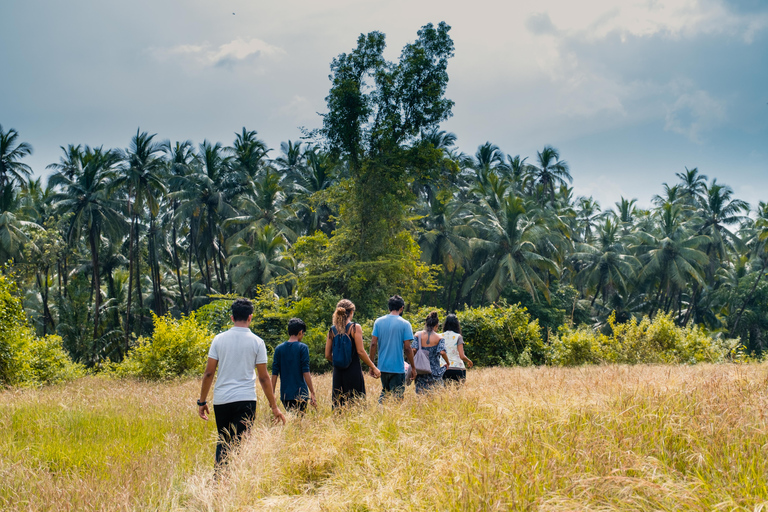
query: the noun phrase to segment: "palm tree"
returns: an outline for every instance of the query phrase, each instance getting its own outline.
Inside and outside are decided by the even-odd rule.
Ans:
[[[253,179],[258,171],[261,167],[265,158],[270,151],[265,142],[259,139],[255,130],[250,131],[243,127],[241,133],[236,133],[236,137],[232,149],[233,156],[232,167],[247,177]]]
[[[137,133],[131,140],[129,148],[119,154],[124,163],[121,169],[121,174],[114,182],[114,188],[122,187],[127,191],[128,211],[131,221],[129,237],[129,281],[134,274],[139,310],[139,331],[143,330],[143,300],[141,284],[141,265],[139,252],[140,228],[140,219],[146,208],[150,216],[148,252],[151,278],[156,301],[154,310],[160,315],[164,314],[164,308],[157,289],[160,279],[156,250],[154,242],[155,228],[155,220],[159,212],[158,194],[163,194],[165,190],[162,174],[164,163],[162,158],[163,144],[152,141],[157,134],[150,135],[137,129]],[[127,323],[125,335],[126,348],[129,341],[131,317],[130,312],[132,299],[131,289],[129,285],[127,311]]]
[[[179,176],[171,179],[175,192],[170,194],[171,198],[180,201],[176,216],[180,219],[186,219],[190,222],[189,233],[190,240],[188,247],[190,259],[195,257],[208,294],[212,293],[211,263],[219,285],[219,290],[224,293],[226,280],[224,264],[225,256],[223,244],[224,235],[221,229],[223,219],[233,216],[237,213],[229,202],[232,196],[232,190],[238,185],[230,174],[231,160],[225,153],[221,143],[212,144],[205,140],[199,147],[199,154],[192,172],[184,176]]]
[[[38,224],[24,220],[18,216],[21,204],[17,188],[11,183],[7,183],[0,191],[0,201],[3,205],[0,209],[0,262],[6,262],[10,260],[22,260],[22,251],[25,245],[31,242],[27,232],[41,228]]]
[[[551,146],[545,146],[543,150],[537,153],[537,165],[531,165],[531,171],[536,183],[542,187],[542,191],[549,196],[550,200],[554,201],[555,195],[555,187],[572,182],[572,178],[569,171],[569,166],[567,162],[560,159],[560,155],[558,151]]]
[[[579,197],[578,204],[575,218],[578,224],[579,232],[582,241],[591,242],[593,232],[597,224],[603,216],[599,203],[592,198]],[[611,225],[615,226],[615,223]]]
[[[677,297],[679,310],[681,295],[691,281],[702,287],[706,286],[701,271],[710,259],[700,249],[710,242],[709,236],[701,235],[693,235],[682,223],[682,208],[677,205],[664,205],[658,213],[658,232],[654,233],[640,231],[634,234],[639,241],[635,249],[642,255],[644,266],[639,276],[639,281],[657,285],[657,294],[654,302],[655,308],[668,311]],[[693,307],[692,299],[689,310]]]
[[[120,206],[111,195],[112,183],[116,176],[115,168],[120,159],[118,152],[105,151],[100,147],[93,150],[86,146],[81,159],[83,163],[82,173],[78,174],[71,178],[60,172],[54,173],[50,178],[51,186],[59,187],[61,191],[53,196],[53,200],[57,211],[61,213],[71,213],[70,223],[67,235],[70,242],[79,239],[84,232],[88,239],[91,253],[92,282],[91,289],[94,299],[94,320],[93,337],[95,341],[99,336],[99,317],[101,306],[101,292],[99,254],[102,234],[106,232],[115,235],[124,225],[124,218],[120,212]]]
[[[754,223],[754,227],[750,242],[752,256],[755,261],[758,268],[757,273],[758,274],[752,287],[745,298],[736,316],[730,333],[733,337],[737,331],[740,321],[747,306],[752,300],[759,284],[768,269],[768,203],[760,201],[757,210],[757,218]]]
[[[506,169],[504,161],[504,153],[494,144],[488,142],[479,146],[474,157],[465,159],[464,165],[475,171],[477,186],[482,187],[486,186],[491,176],[497,173],[500,168]]]
[[[549,232],[544,225],[530,220],[526,215],[526,207],[523,199],[513,195],[506,195],[497,209],[484,200],[481,200],[479,212],[469,223],[478,231],[478,237],[472,243],[477,265],[474,272],[465,283],[463,293],[466,294],[471,288],[484,290],[485,298],[494,302],[507,284],[515,284],[527,290],[535,301],[541,292],[549,301],[549,287],[540,274],[558,275],[559,271],[557,264],[541,254],[541,247],[547,243],[547,237],[556,236]]]
[[[689,170],[686,166],[684,173],[676,173],[676,175],[680,181],[680,188],[682,199],[691,204],[695,203],[695,200],[707,189],[707,176],[699,173],[697,167]]]
[[[706,252],[710,255],[712,262],[720,262],[728,260],[729,248],[732,252],[736,246],[742,247],[743,243],[736,234],[726,227],[726,225],[733,225],[746,220],[746,216],[741,214],[749,211],[749,205],[744,201],[733,198],[733,191],[729,186],[718,184],[715,178],[709,187],[705,185],[703,192],[698,197],[698,209],[696,220],[701,223],[698,229],[699,233],[707,235],[711,240]]]
[[[17,142],[18,134],[16,130],[11,128],[7,132],[3,131],[2,125],[0,125],[0,190],[4,189],[6,185],[11,183],[16,182],[20,185],[24,184],[26,179],[32,174],[32,170],[28,165],[21,162],[24,157],[31,155],[32,151],[32,147],[26,142]]]
[[[162,144],[166,155],[166,162],[167,168],[165,174],[171,183],[193,172],[193,166],[196,158],[191,141],[177,142],[172,145],[169,140]],[[182,310],[188,314],[190,310],[184,292],[181,274],[181,260],[179,254],[182,249],[178,241],[178,230],[179,220],[176,214],[180,204],[178,199],[170,196],[165,196],[170,208],[166,209],[162,224],[171,226],[171,235],[170,246],[171,259],[178,285]],[[192,259],[188,258],[189,272],[188,276],[189,284],[188,293],[191,294],[191,272]],[[170,190],[175,191],[172,187]]]
[[[253,243],[249,244],[243,239],[238,240],[234,246],[230,260],[231,274],[238,293],[254,296],[257,285],[266,285],[278,278],[285,278],[275,285],[276,289],[282,296],[288,293],[287,279],[293,275],[294,262],[288,250],[289,245],[285,236],[274,226],[268,224],[261,227],[251,226]]]
[[[421,228],[418,242],[422,253],[422,260],[433,265],[441,265],[445,274],[451,276],[448,288],[445,292],[445,309],[450,310],[452,303],[451,299],[457,271],[465,265],[471,253],[469,240],[476,233],[466,224],[471,212],[466,204],[454,198],[444,202],[436,198],[423,204],[419,212],[422,216],[420,223]]]
[[[587,289],[594,289],[594,294],[591,302],[593,306],[598,295],[602,294],[603,302],[607,301],[609,295],[617,292],[625,295],[639,263],[636,258],[631,255],[625,253],[625,248],[618,236],[618,226],[611,218],[607,218],[598,228],[595,244],[582,243],[577,246],[577,251],[571,256],[581,264],[578,279]]]

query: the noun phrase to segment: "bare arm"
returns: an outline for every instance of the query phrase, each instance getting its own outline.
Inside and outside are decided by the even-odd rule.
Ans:
[[[310,392],[310,405],[316,408],[316,398],[312,380],[310,372],[304,372],[303,377],[307,385]]]
[[[278,376],[274,374],[272,374],[271,378],[271,382],[273,394],[277,393],[276,392],[276,386],[278,378]]]
[[[212,358],[208,358],[202,381],[200,397],[199,402],[206,402],[213,380],[217,366],[218,360]],[[198,413],[201,418],[207,421],[210,411],[207,404],[198,407]]]
[[[332,363],[332,342],[331,331],[329,331],[326,342],[325,351],[325,357],[328,361]]]
[[[284,425],[286,420],[284,416],[277,406],[275,399],[271,382],[266,363],[256,365],[258,379],[271,408],[273,414],[276,420],[280,420]]]
[[[354,339],[356,350],[359,356],[369,367],[373,376],[376,378],[380,377],[381,373],[378,369],[373,363],[372,360],[366,352],[364,346],[362,336],[362,329],[358,324],[355,329]]]
[[[412,369],[415,368],[414,361],[414,355],[413,350],[411,347],[411,342],[414,340],[405,340],[404,343],[404,349],[406,357]]]
[[[441,351],[440,355],[442,356],[448,367],[450,366],[450,362],[448,357],[446,351]]]
[[[372,361],[376,360],[378,341],[378,337],[376,336],[372,336],[369,355],[369,359]]]
[[[473,363],[465,354],[464,350],[463,343],[458,345],[458,352],[461,360],[465,362],[468,368],[472,368],[473,367]]]

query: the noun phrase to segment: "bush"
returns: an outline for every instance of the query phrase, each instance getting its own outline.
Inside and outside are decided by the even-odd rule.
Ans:
[[[71,361],[62,345],[62,340],[59,336],[51,335],[41,338],[36,336],[32,327],[28,326],[16,285],[8,276],[0,275],[0,385],[28,385],[51,384],[78,377],[84,373],[84,367]]]
[[[254,316],[250,327],[254,333],[264,340],[269,356],[269,368],[271,372],[271,358],[275,347],[288,339],[287,326],[289,319],[295,317],[301,318],[307,324],[308,330],[302,342],[308,345],[310,353],[310,368],[312,372],[319,373],[331,370],[331,366],[324,357],[325,344],[332,314],[339,297],[323,292],[316,297],[306,297],[297,301],[276,296],[269,288],[259,287],[256,297],[252,299],[254,306]],[[199,309],[197,315],[198,322],[211,332],[218,333],[231,327],[231,305],[236,296],[228,297],[218,299]]]
[[[573,366],[585,364],[614,363],[634,364],[641,363],[678,363],[719,362],[741,356],[738,339],[720,339],[709,336],[701,327],[695,326],[678,327],[670,314],[661,313],[652,320],[645,316],[639,323],[634,319],[622,324],[616,322],[614,313],[608,318],[611,334],[607,335],[597,332],[586,326],[574,328],[562,326],[546,350],[546,357],[549,364],[560,366]]]
[[[132,376],[155,380],[170,378],[187,374],[200,374],[204,370],[210,345],[214,336],[206,327],[197,321],[195,313],[191,313],[188,317],[183,317],[177,320],[168,315],[161,317],[153,316],[154,331],[151,339],[141,337],[136,347],[120,364],[114,366],[113,371],[119,376]]]
[[[456,313],[460,323],[465,343],[466,354],[477,366],[500,366],[540,364],[544,362],[544,350],[538,320],[531,321],[527,309],[519,305],[510,305],[503,303],[486,307],[468,308]],[[404,314],[404,318],[411,322],[414,332],[423,329],[426,316],[432,311],[437,311],[441,322],[445,321],[446,312],[439,308],[422,307],[417,312]]]

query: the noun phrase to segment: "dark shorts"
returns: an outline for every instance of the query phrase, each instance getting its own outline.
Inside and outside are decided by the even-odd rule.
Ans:
[[[305,412],[307,405],[307,400],[293,399],[295,400],[281,400],[286,410],[286,411],[303,414]]]
[[[405,391],[405,373],[395,373],[381,372],[382,391],[379,400],[381,402],[387,394],[398,398],[402,398]]]
[[[453,382],[460,384],[464,383],[466,380],[466,369],[447,369],[443,376],[443,379],[446,383]]]
[[[256,412],[256,401],[240,401],[223,404],[213,405],[215,418],[218,432],[218,440],[216,450],[216,466],[220,466],[224,462],[229,449],[240,440],[250,424],[254,421]]]

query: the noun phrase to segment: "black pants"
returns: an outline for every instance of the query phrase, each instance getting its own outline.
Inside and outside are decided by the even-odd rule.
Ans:
[[[395,373],[381,372],[381,376],[380,378],[382,385],[382,391],[379,400],[380,404],[386,396],[390,395],[399,399],[403,398],[405,390],[405,373]]]
[[[466,369],[447,369],[443,376],[443,380],[447,383],[452,382],[459,384],[463,384],[466,380]]]
[[[307,405],[307,400],[293,399],[295,400],[281,400],[286,410],[292,412],[302,414],[305,412]]]
[[[241,401],[222,404],[214,405],[214,411],[218,432],[218,440],[216,450],[216,466],[219,467],[224,463],[228,451],[231,446],[239,441],[249,425],[255,419],[256,407],[256,401]]]

